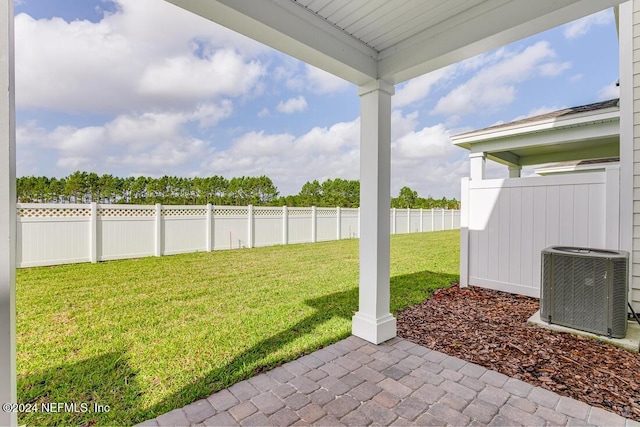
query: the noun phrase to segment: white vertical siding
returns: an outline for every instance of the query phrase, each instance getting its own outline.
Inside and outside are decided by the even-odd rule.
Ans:
[[[627,69],[621,69],[621,83],[632,85],[632,91],[621,86],[621,91],[627,91],[621,95],[621,124],[623,119],[624,109],[632,109],[633,113],[632,123],[633,145],[633,213],[632,221],[633,225],[633,238],[631,242],[632,252],[631,275],[631,288],[630,297],[635,309],[640,311],[640,206],[636,202],[640,201],[640,0],[633,0],[632,29],[622,27],[627,21],[621,24],[621,34],[628,35],[628,31],[632,32],[631,52],[624,52],[632,62],[631,79],[627,78]],[[620,67],[628,67],[628,63],[623,63]],[[631,99],[625,94],[632,94]],[[621,21],[627,18],[621,16]],[[621,128],[621,138],[624,133]],[[621,50],[623,45],[621,41]],[[624,134],[627,134],[625,129]]]

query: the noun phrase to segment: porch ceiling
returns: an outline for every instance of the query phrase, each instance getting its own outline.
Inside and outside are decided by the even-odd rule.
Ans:
[[[545,1],[511,0],[261,0],[166,0],[358,85],[374,79],[381,79],[395,84],[522,38],[618,4],[621,0],[567,0]]]

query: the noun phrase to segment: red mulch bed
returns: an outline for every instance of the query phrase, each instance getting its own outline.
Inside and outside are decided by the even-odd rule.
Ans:
[[[455,284],[451,288],[438,290],[425,302],[405,309],[398,314],[398,335],[413,342],[488,368],[552,391],[616,413],[624,417],[640,421],[640,355],[588,338],[552,331],[528,324],[526,320],[540,308],[537,299],[473,287],[461,289]]]

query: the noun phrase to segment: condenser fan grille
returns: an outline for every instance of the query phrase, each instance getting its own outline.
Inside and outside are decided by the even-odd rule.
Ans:
[[[618,338],[626,335],[627,318],[628,254],[622,251],[608,251],[586,248],[562,247],[551,247],[542,251],[541,317],[547,322],[561,325],[602,335],[607,335]]]

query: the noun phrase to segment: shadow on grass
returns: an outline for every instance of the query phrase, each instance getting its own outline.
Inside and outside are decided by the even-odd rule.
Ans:
[[[242,353],[227,364],[208,372],[146,410],[140,407],[140,396],[144,391],[139,389],[135,381],[135,373],[127,366],[125,353],[111,353],[76,364],[64,365],[56,369],[20,379],[20,402],[50,401],[75,402],[93,402],[110,405],[112,411],[107,414],[59,414],[55,421],[41,414],[36,417],[26,416],[20,419],[20,423],[37,424],[67,424],[82,425],[103,424],[133,424],[155,417],[190,403],[231,385],[350,336],[350,330],[325,337],[318,345],[300,349],[300,353],[276,361],[270,360],[269,356],[300,337],[316,333],[315,329],[331,319],[338,318],[351,319],[358,307],[358,287],[347,291],[339,292],[308,300],[304,303],[315,309],[314,313],[275,335],[266,338]],[[391,311],[395,312],[428,298],[435,289],[445,287],[459,278],[455,275],[425,271],[391,277]],[[126,415],[122,413],[118,415],[116,411],[126,411]]]
[[[76,363],[69,364],[23,377],[18,377],[19,403],[37,404],[38,412],[23,413],[19,414],[19,425],[73,425],[114,424],[118,418],[118,413],[137,408],[140,392],[136,379],[136,374],[128,365],[125,350],[105,354]],[[96,413],[97,405],[101,405],[104,412],[108,406],[108,412]],[[55,403],[68,404],[68,407],[52,405]]]

